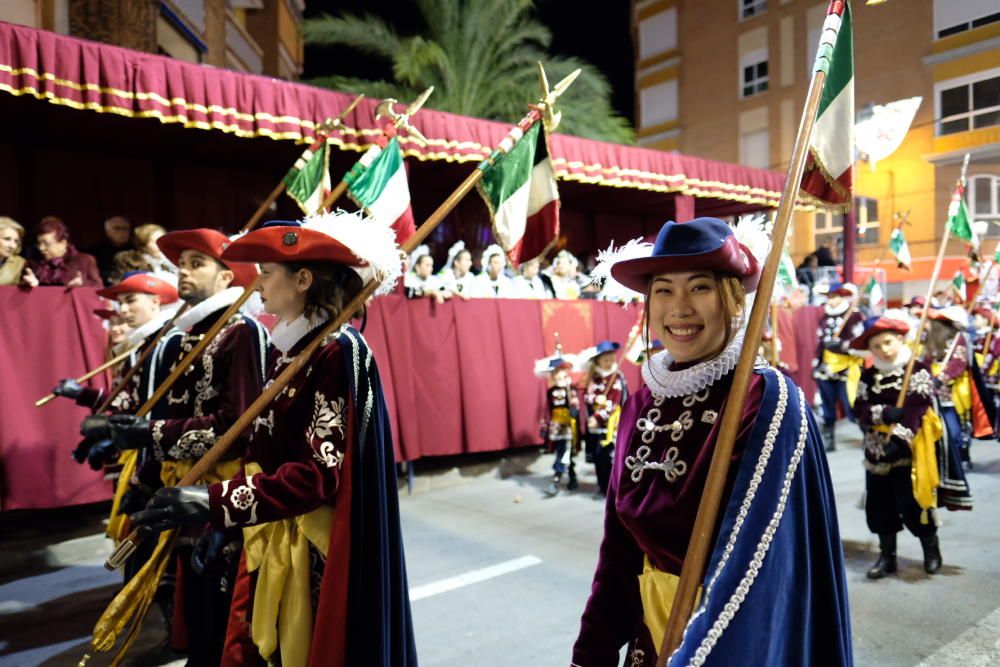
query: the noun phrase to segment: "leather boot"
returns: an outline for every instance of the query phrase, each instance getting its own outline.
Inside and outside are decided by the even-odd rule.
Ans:
[[[574,469],[570,467],[569,473],[569,477],[567,486],[567,490],[571,491],[575,490],[579,487],[577,476]]]
[[[875,564],[868,571],[866,576],[870,579],[882,579],[885,575],[897,572],[896,545],[896,533],[879,535],[880,549],[880,554]]]
[[[546,494],[551,497],[557,495],[559,491],[561,478],[561,473],[557,473],[553,476],[553,480],[547,489]]]
[[[939,547],[938,535],[934,534],[920,539],[923,550],[924,558],[924,569],[929,574],[934,574],[938,572],[942,565],[942,559]]]
[[[832,452],[836,450],[835,439],[835,424],[825,424],[822,428],[822,435],[824,443],[824,448],[826,452]]]

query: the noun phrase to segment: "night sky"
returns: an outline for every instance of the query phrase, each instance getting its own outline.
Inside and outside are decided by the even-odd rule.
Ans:
[[[613,105],[623,116],[632,121],[634,112],[633,57],[629,20],[631,3],[623,0],[601,3],[598,11],[580,11],[583,6],[578,0],[535,0],[540,19],[553,33],[552,53],[582,58],[598,68],[608,77],[614,89]],[[324,13],[372,13],[383,17],[404,34],[415,34],[421,30],[422,20],[412,2],[381,0],[306,0],[306,18]],[[304,78],[330,74],[361,76],[367,78],[389,78],[390,70],[387,64],[357,57],[351,50],[306,47]]]

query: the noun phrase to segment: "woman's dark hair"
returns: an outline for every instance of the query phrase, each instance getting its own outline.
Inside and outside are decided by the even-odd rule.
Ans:
[[[60,218],[53,216],[45,216],[40,222],[36,231],[36,237],[50,233],[54,234],[56,241],[69,240],[69,232],[65,224]]]
[[[320,309],[325,310],[331,319],[338,317],[346,305],[363,287],[361,277],[352,269],[343,265],[324,262],[296,262],[282,264],[289,273],[294,274],[303,269],[308,270],[313,276],[313,282],[306,294],[305,316],[311,317],[317,314]],[[351,314],[352,318],[360,316],[361,312]]]
[[[450,268],[454,268],[454,265],[463,254],[468,254],[471,260],[472,256],[472,252],[467,249],[463,249],[458,251],[452,260]]]

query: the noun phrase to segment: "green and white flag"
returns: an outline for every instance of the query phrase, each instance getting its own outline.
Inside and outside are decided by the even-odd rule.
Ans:
[[[849,2],[845,0],[831,0],[822,30],[814,68],[814,72],[825,72],[826,78],[809,147],[809,153],[800,186],[806,198],[815,199],[843,210],[849,209],[852,201],[853,179],[853,167],[855,155],[854,128],[855,117],[852,19]]]
[[[966,282],[965,277],[962,271],[957,271],[951,282],[951,286],[955,293],[957,298],[963,303],[967,301]]]
[[[343,178],[348,184],[348,195],[372,217],[389,225],[396,231],[397,243],[401,245],[415,232],[415,224],[402,150],[397,138],[393,135],[383,146],[373,144]]]
[[[307,216],[318,214],[324,198],[331,190],[331,181],[329,173],[329,153],[326,138],[322,137],[316,141],[299,157],[283,179],[286,187],[286,192],[300,207]]]
[[[786,249],[782,253],[778,269],[778,282],[784,291],[785,295],[790,295],[798,286],[795,267],[793,262]]]
[[[912,258],[905,238],[902,229],[898,227],[892,231],[888,246],[895,257],[899,267],[908,270],[911,268]]]
[[[971,220],[969,214],[964,195],[964,185],[959,184],[953,194],[948,211],[948,223],[951,234],[962,240],[977,251],[979,247],[979,239]]]
[[[872,275],[864,287],[864,293],[868,298],[869,305],[873,308],[881,307],[884,301],[884,297],[882,289],[879,283],[876,279],[874,275]]]

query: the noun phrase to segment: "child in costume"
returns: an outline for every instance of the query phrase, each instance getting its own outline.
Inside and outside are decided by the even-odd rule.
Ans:
[[[547,495],[554,496],[559,492],[562,476],[568,472],[567,490],[575,490],[578,486],[575,464],[575,458],[579,445],[579,401],[576,390],[573,386],[570,372],[573,367],[572,361],[564,358],[558,354],[547,360],[547,364],[541,365],[540,374],[547,377],[547,390],[546,395],[547,415],[545,421],[545,440],[548,450],[555,453],[553,480],[547,490]]]
[[[826,451],[834,451],[836,447],[835,438],[835,425],[838,417],[837,409],[838,403],[850,421],[855,419],[851,408],[863,360],[850,353],[848,343],[862,332],[864,317],[860,311],[852,307],[857,296],[857,287],[849,283],[838,283],[830,286],[818,330],[819,344],[813,364],[814,368],[813,374],[822,402],[823,434]]]
[[[628,398],[622,411],[606,505],[604,535],[591,591],[573,651],[572,666],[591,667],[619,664],[619,650],[627,645],[627,666],[655,666],[706,481],[739,354],[744,345],[745,295],[755,291],[761,269],[757,255],[765,255],[768,242],[760,220],[743,221],[736,233],[719,219],[700,218],[684,223],[666,222],[653,245],[645,244],[645,255],[612,262],[611,275],[622,284],[646,295],[645,336],[659,338],[666,348],[643,364],[644,387]],[[668,665],[799,667],[803,665],[851,666],[852,652],[845,571],[832,488],[818,428],[805,397],[789,378],[760,360],[751,376],[711,553],[697,606]]]
[[[618,343],[605,340],[587,352],[586,390],[583,397],[587,410],[587,426],[585,441],[588,458],[594,462],[600,496],[606,495],[614,450],[614,443],[622,405],[627,396],[626,380],[618,367],[616,352],[621,347]]]
[[[399,518],[393,445],[376,362],[362,335],[347,323],[324,338],[306,365],[254,421],[242,473],[210,485],[163,489],[134,521],[159,529],[208,522],[220,530],[242,530],[244,541],[221,665],[261,665],[415,667],[416,660]],[[320,214],[301,222],[271,222],[233,242],[224,253],[225,262],[261,263],[260,291],[267,310],[278,316],[266,378],[269,386],[342,310],[368,279],[380,280],[379,294],[389,292],[399,274],[399,255],[390,226],[352,213]]]
[[[852,349],[870,351],[873,356],[873,367],[863,370],[854,409],[864,434],[864,466],[866,470],[865,512],[869,529],[879,536],[880,556],[867,573],[869,579],[879,579],[897,570],[896,552],[897,534],[904,526],[920,540],[923,550],[925,571],[931,574],[938,572],[942,563],[933,511],[937,503],[938,471],[935,447],[942,434],[942,424],[934,408],[934,380],[927,365],[918,361],[914,364],[902,407],[896,407],[904,376],[913,353],[905,342],[909,327],[905,322],[883,317],[873,317],[866,321],[863,333],[851,343]]]

